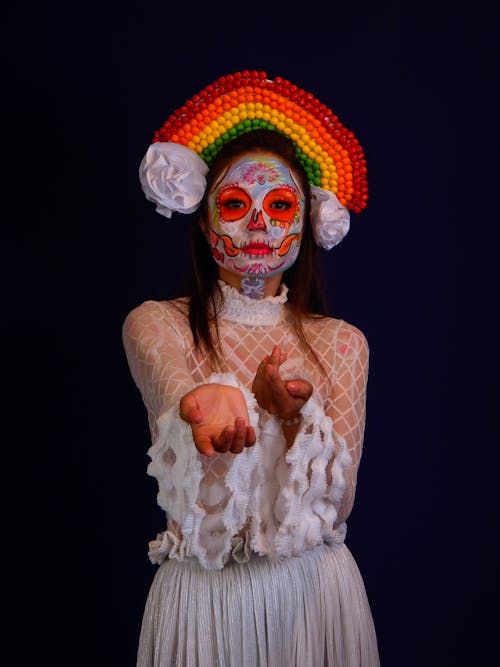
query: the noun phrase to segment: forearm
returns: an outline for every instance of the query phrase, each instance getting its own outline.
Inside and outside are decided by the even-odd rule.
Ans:
[[[302,420],[300,413],[297,418],[289,419],[284,419],[280,418],[281,427],[286,441],[287,449],[290,449],[293,445],[301,424]]]

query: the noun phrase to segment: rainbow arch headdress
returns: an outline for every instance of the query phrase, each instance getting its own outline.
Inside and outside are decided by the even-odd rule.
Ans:
[[[195,95],[170,115],[161,128],[154,133],[151,145],[141,163],[139,173],[142,186],[146,197],[157,204],[157,211],[169,218],[174,211],[190,213],[196,210],[203,196],[206,184],[205,175],[220,149],[238,135],[256,129],[265,129],[279,132],[287,136],[294,144],[298,158],[306,173],[311,187],[313,227],[318,244],[326,248],[332,247],[347,233],[349,222],[348,209],[358,214],[366,207],[368,198],[367,171],[364,152],[353,132],[347,129],[331,111],[314,96],[281,77],[270,79],[264,71],[244,71],[221,77]],[[329,221],[330,233],[324,228]],[[331,222],[338,223],[334,229]]]

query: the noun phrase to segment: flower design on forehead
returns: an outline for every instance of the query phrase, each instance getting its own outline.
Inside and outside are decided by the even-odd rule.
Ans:
[[[330,224],[330,229],[314,228],[317,244],[328,248],[338,243],[349,229],[348,209],[358,214],[366,207],[368,199],[367,170],[363,149],[353,133],[344,126],[333,112],[313,95],[279,76],[271,80],[265,71],[245,71],[223,76],[201,90],[170,115],[161,128],[154,132],[150,149],[141,164],[140,177],[147,198],[158,203],[157,210],[168,218],[173,211],[192,212],[203,196],[203,183],[197,182],[188,188],[184,178],[186,170],[195,166],[203,178],[222,147],[240,134],[257,129],[276,131],[285,135],[293,142],[298,159],[305,171],[311,188],[313,217]],[[166,177],[170,183],[177,178],[181,186],[174,192],[161,192],[161,183]],[[178,164],[173,167],[170,163],[170,151],[174,154]],[[184,171],[180,165],[184,157],[190,164]]]
[[[262,184],[266,183],[271,183],[279,179],[279,175],[275,168],[271,166],[268,166],[261,162],[257,163],[245,171],[242,177],[243,181],[252,184],[256,183]]]

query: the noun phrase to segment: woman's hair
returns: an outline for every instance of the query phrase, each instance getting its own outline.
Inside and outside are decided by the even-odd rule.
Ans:
[[[297,157],[293,143],[280,133],[269,130],[253,130],[239,136],[224,146],[217,155],[207,175],[207,186],[199,211],[200,218],[195,222],[192,232],[191,245],[192,270],[188,286],[189,306],[189,321],[196,348],[205,348],[214,366],[219,365],[217,316],[213,319],[215,338],[211,328],[211,313],[217,314],[217,304],[224,300],[218,282],[218,268],[202,228],[207,226],[207,200],[213,184],[226,167],[238,156],[254,152],[263,152],[275,155],[289,166],[299,178],[305,195],[305,209],[303,233],[298,257],[292,266],[283,273],[282,279],[288,287],[288,303],[296,332],[304,348],[316,356],[307,341],[303,330],[302,321],[304,317],[325,316],[327,311],[320,251],[313,238],[310,216],[310,190],[306,175]]]

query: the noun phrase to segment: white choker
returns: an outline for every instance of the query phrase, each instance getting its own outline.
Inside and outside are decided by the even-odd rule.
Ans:
[[[275,325],[283,316],[283,307],[287,300],[288,287],[282,282],[278,295],[265,297],[261,299],[254,299],[239,292],[236,288],[232,287],[223,281],[219,279],[219,285],[221,289],[223,298],[222,303],[218,304],[218,318],[247,325],[264,326],[268,326]]]

